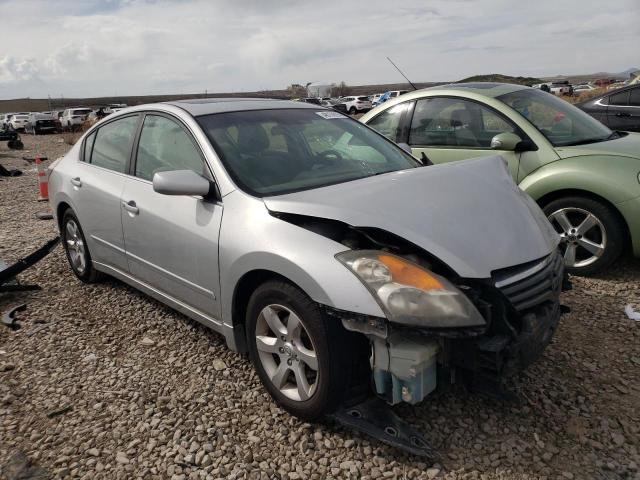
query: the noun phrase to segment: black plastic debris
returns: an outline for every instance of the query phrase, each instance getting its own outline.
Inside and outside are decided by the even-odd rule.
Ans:
[[[0,176],[5,177],[14,177],[22,175],[22,171],[17,169],[10,169],[10,170],[1,165],[0,166]]]
[[[41,288],[36,285],[22,285],[17,283],[16,276],[23,271],[37,263],[50,253],[57,245],[60,240],[60,236],[46,242],[46,243],[35,251],[11,265],[7,266],[4,262],[0,261],[0,293],[20,291],[38,290]]]
[[[15,316],[17,312],[26,310],[27,304],[21,304],[11,308],[4,313],[0,318],[0,323],[14,330],[18,330],[20,328],[20,324],[17,323]]]
[[[349,407],[344,407],[330,416],[343,426],[353,429],[370,436],[388,445],[418,456],[427,457],[433,461],[437,461],[440,457],[437,451],[431,447],[423,436],[395,414],[385,402],[377,397],[372,397],[359,404]]]

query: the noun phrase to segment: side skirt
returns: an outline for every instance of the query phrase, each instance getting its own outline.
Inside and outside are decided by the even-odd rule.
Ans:
[[[226,324],[182,302],[118,269],[102,263],[93,261],[93,264],[96,269],[120,280],[179,312],[224,336],[228,346],[233,350],[237,352],[237,348],[233,333],[233,327]]]

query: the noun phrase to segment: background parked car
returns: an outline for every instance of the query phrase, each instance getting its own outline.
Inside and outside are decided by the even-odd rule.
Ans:
[[[20,113],[18,114],[13,114],[10,118],[9,123],[12,128],[17,131],[24,130],[28,122],[29,113]]]
[[[347,110],[346,105],[339,100],[332,99],[330,100],[323,100],[320,105],[328,108],[331,108],[342,113],[347,113]]]
[[[369,98],[372,103],[372,107],[373,106],[377,105],[378,100],[385,94],[382,93],[375,93],[377,94],[370,95]]]
[[[309,103],[319,105],[321,104],[321,99],[316,97],[310,97],[306,98],[303,98],[299,100],[306,103]]]
[[[586,92],[590,92],[596,90],[597,90],[597,88],[589,84],[579,84],[573,86],[573,93],[578,95]]]
[[[640,258],[640,189],[637,181],[640,168],[640,134],[614,132],[569,103],[539,90],[522,86],[494,83],[469,83],[435,87],[413,92],[385,104],[362,117],[362,121],[394,141],[407,144],[418,159],[423,152],[435,164],[487,155],[497,152],[504,158],[514,179],[543,209],[562,238],[566,265],[572,273],[588,275],[603,270],[621,254],[626,241],[630,239],[633,253]]]
[[[347,112],[352,115],[358,113],[363,113],[371,110],[372,106],[368,96],[347,96],[339,99],[340,103],[344,104]]]
[[[612,91],[578,104],[576,106],[603,123],[613,130],[640,132],[640,84],[636,84],[616,91]]]
[[[608,91],[609,90],[616,90],[625,86],[626,86],[626,82],[622,81],[621,81],[610,84],[606,87]]]
[[[6,113],[4,114],[0,114],[0,129],[6,128],[9,124],[11,118],[14,113]]]
[[[70,108],[63,111],[62,115],[59,117],[60,125],[62,129],[73,129],[78,127],[83,124],[86,119],[92,110],[89,108]]]
[[[57,128],[54,119],[54,114],[51,112],[31,112],[28,117],[28,121],[25,127],[25,132],[37,134],[54,132]]]
[[[387,100],[395,98],[408,92],[407,90],[399,90],[397,91],[388,91],[381,95],[373,105],[373,107],[375,107],[387,101]]]
[[[571,95],[573,92],[573,88],[571,84],[567,81],[559,81],[555,82],[552,82],[550,86],[550,92],[556,95]]]

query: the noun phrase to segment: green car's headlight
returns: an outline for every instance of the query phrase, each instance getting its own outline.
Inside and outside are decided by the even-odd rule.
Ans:
[[[466,295],[445,279],[403,258],[381,251],[343,251],[335,257],[354,273],[372,293],[391,322],[407,325],[437,328],[482,326],[487,323]]]

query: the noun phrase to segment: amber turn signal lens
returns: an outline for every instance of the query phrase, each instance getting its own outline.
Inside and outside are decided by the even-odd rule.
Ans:
[[[397,257],[388,255],[379,255],[378,260],[384,264],[390,271],[394,282],[396,282],[424,290],[445,290],[444,285],[436,278],[430,275],[425,271]]]

